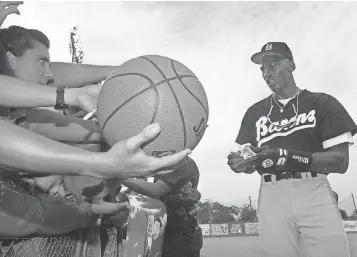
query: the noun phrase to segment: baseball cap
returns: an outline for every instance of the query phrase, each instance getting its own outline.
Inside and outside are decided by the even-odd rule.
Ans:
[[[284,57],[286,57],[292,60],[293,60],[293,56],[291,51],[287,44],[283,42],[270,42],[268,43],[267,43],[262,47],[261,52],[256,53],[251,57],[251,61],[256,64],[261,64],[261,59],[264,55],[275,54],[280,55]]]

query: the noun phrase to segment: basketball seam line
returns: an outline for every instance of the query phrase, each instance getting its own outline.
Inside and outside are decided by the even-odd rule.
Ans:
[[[172,68],[176,75],[178,79],[183,86],[189,93],[189,95],[190,93],[202,107],[206,115],[208,116],[208,109],[207,111],[204,105],[199,98],[194,95],[187,87],[182,80],[182,77],[179,76],[176,70],[174,65],[174,61],[172,59]],[[199,79],[197,78],[196,78],[197,80]]]
[[[126,75],[136,75],[142,77],[147,80],[150,84],[149,87],[146,88],[142,90],[135,94],[125,101],[120,105],[108,116],[103,124],[102,128],[102,132],[103,132],[109,120],[122,108],[129,102],[141,94],[153,88],[154,85],[152,80],[148,77],[142,74],[138,74],[132,73],[134,74],[120,74],[113,77],[106,81],[106,83],[115,77],[118,77]]]
[[[148,58],[143,56],[144,57],[140,57],[144,59],[145,59],[151,63],[160,73],[167,82],[166,82],[168,85],[175,99],[176,104],[177,104],[183,127],[184,135],[184,149],[186,149],[187,141],[187,137],[186,133],[187,133],[186,129],[186,125],[184,119],[181,107],[176,94],[170,82],[166,76],[165,75],[163,71],[152,61]]]
[[[157,89],[156,91],[157,86],[172,80],[178,79],[178,77],[174,77],[160,81],[154,84],[152,80],[148,77],[142,74],[138,73],[126,73],[122,74],[116,75],[105,81],[106,84],[108,82],[115,78],[128,75],[135,75],[141,77],[145,79],[150,83],[149,87],[146,88],[137,93],[128,99],[114,110],[103,123],[102,130],[103,131],[107,124],[110,119],[111,118],[122,108],[129,102],[134,99],[134,98],[147,91],[150,89],[154,89],[156,94],[158,98],[156,99],[159,99],[159,95]],[[156,107],[155,111],[157,116],[157,114],[159,106],[159,101],[156,101]],[[179,77],[182,77],[180,78],[186,77],[190,77],[198,79],[196,77],[189,75],[184,75]],[[153,116],[153,118],[151,121],[152,124],[156,116]]]
[[[153,85],[153,89],[155,93],[156,97],[155,100],[156,98],[155,108],[153,116],[150,122],[150,124],[153,124],[154,120],[156,119],[159,108],[160,100],[160,96],[158,91],[157,86]]]
[[[198,79],[197,77],[190,75],[180,75],[176,73],[177,77],[173,77],[162,80],[152,85],[155,86],[157,86],[156,87],[162,84],[167,82],[168,81],[172,81],[176,79],[179,79],[188,77]],[[106,84],[108,82],[115,78],[127,75],[136,75],[144,78],[148,80],[148,81],[153,83],[153,81],[148,77],[142,74],[138,73],[123,73],[125,74],[120,74],[116,75],[105,81]]]

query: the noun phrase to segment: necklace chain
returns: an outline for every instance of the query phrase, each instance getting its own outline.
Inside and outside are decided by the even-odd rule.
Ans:
[[[281,103],[280,105],[279,101],[276,100],[273,94],[271,95],[273,96],[271,96],[274,101],[279,108],[280,108],[280,112],[283,112],[283,110],[286,105],[282,105],[281,107]],[[299,87],[296,93],[291,99],[295,98],[299,93],[300,91]]]
[[[292,119],[290,119],[291,121],[287,123],[282,125],[278,122],[273,122],[270,120],[270,116],[274,106],[272,99],[277,104],[281,111],[286,106],[280,107],[280,106],[272,95],[271,98],[271,107],[269,112],[267,116],[268,121],[272,124],[280,128],[285,128],[294,124],[297,122],[297,118],[299,113],[299,99],[300,89],[298,89],[298,90],[294,97],[297,96],[296,107],[296,109],[294,104],[292,104],[292,105],[294,109],[295,115]]]

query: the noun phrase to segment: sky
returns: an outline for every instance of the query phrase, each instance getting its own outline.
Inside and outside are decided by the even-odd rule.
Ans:
[[[284,41],[289,45],[293,53],[297,68],[294,73],[295,81],[300,88],[316,92],[323,92],[333,95],[342,103],[357,123],[356,97],[357,93],[356,51],[357,43],[357,2],[133,2],[35,1],[26,1],[20,8],[21,16],[10,16],[3,26],[18,25],[43,31],[51,41],[50,53],[52,61],[71,61],[69,50],[69,32],[73,26],[78,26],[85,53],[84,63],[102,65],[119,65],[127,60],[142,55],[153,54],[164,55],[182,62],[194,72],[206,90],[210,110],[208,128],[203,138],[191,155],[200,169],[201,177],[199,188],[202,194],[202,200],[211,199],[227,205],[247,203],[250,195],[255,206],[259,193],[260,175],[234,174],[227,164],[227,156],[231,150],[236,149],[235,139],[239,130],[242,118],[248,107],[271,93],[263,80],[258,66],[253,64],[250,60],[251,55],[259,51],[264,44],[270,41]],[[341,200],[353,193],[357,193],[357,144],[350,148],[350,164],[348,172],[343,175],[329,175],[329,181]]]

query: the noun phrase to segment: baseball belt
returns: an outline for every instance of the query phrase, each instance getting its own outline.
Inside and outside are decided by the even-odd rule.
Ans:
[[[291,179],[298,179],[313,178],[317,177],[317,173],[315,172],[285,172],[283,173],[277,173],[276,175],[268,174],[262,174],[262,178],[264,182],[268,182],[284,180]],[[275,176],[275,180],[273,179]]]

